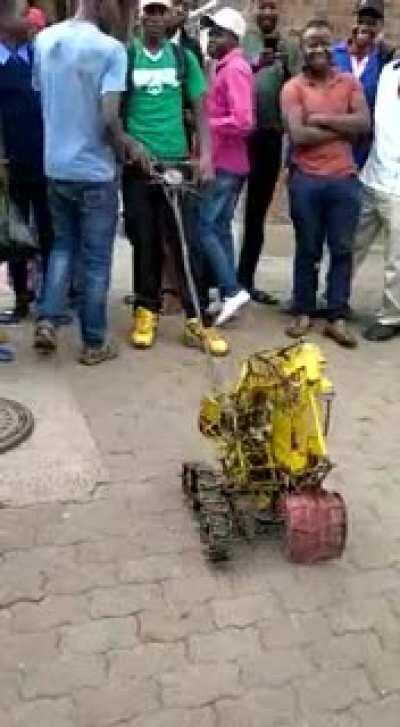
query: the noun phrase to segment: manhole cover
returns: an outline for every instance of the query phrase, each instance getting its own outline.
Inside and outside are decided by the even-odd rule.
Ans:
[[[11,400],[0,398],[0,454],[18,445],[29,437],[33,430],[34,424],[34,419],[32,413],[24,406]]]

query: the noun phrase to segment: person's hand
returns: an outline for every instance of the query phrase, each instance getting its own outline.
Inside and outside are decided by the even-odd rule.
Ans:
[[[266,47],[260,55],[259,64],[260,68],[271,66],[275,64],[277,53],[272,47]]]
[[[140,166],[144,173],[150,175],[151,173],[152,166],[150,157],[141,143],[136,141],[127,135],[125,135],[124,142],[124,151],[125,163]]]
[[[307,125],[312,126],[316,126],[321,128],[325,128],[329,127],[329,116],[325,114],[310,114],[307,119]]]
[[[200,155],[199,162],[199,177],[200,181],[204,184],[213,180],[215,176],[215,174],[210,154],[207,152],[205,152]]]

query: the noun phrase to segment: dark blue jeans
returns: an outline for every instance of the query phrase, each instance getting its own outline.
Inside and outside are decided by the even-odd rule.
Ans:
[[[79,312],[83,344],[92,347],[100,347],[104,342],[107,325],[107,303],[110,280],[113,246],[116,229],[118,205],[118,182],[69,182],[50,180],[49,185],[49,201],[54,227],[54,243],[49,262],[43,302],[40,308],[40,318],[49,320],[56,325],[59,318],[64,313],[66,296],[75,266],[75,261],[79,259],[80,279],[80,307]]]
[[[230,297],[236,294],[239,289],[235,268],[232,225],[235,209],[244,181],[244,177],[224,170],[217,170],[215,179],[206,187],[199,203],[199,234],[204,255],[216,285],[219,289],[222,297]]]
[[[297,314],[311,315],[315,312],[321,249],[321,241],[326,239],[330,255],[330,264],[327,279],[327,317],[330,322],[347,315],[351,290],[352,262],[352,246],[360,211],[360,184],[357,178],[327,178],[307,175],[295,170],[289,184],[291,215],[295,230],[296,246],[294,265],[294,308]]]

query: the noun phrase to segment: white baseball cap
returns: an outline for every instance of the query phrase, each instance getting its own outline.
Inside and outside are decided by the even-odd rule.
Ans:
[[[171,9],[172,7],[172,0],[140,0],[140,8],[141,12],[146,8],[151,5],[159,5],[164,7],[167,9]]]
[[[233,8],[225,7],[216,12],[214,15],[204,15],[202,21],[203,27],[212,28],[210,27],[217,26],[232,33],[240,39],[242,39],[246,31],[246,22],[242,14]]]

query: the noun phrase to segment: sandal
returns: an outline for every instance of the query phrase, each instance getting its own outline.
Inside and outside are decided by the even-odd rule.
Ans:
[[[51,322],[43,320],[37,324],[34,334],[34,340],[33,344],[36,349],[44,353],[50,353],[57,350],[57,337],[55,328]]]
[[[352,349],[357,347],[358,341],[348,328],[345,319],[339,319],[327,323],[323,332],[325,336],[333,340],[342,347]]]
[[[302,315],[295,318],[291,325],[287,327],[285,331],[288,336],[292,338],[301,338],[309,332],[312,327],[312,323],[308,315]]]
[[[80,355],[79,360],[80,363],[87,366],[93,366],[116,358],[119,352],[117,344],[114,342],[108,342],[97,348],[84,346]]]

